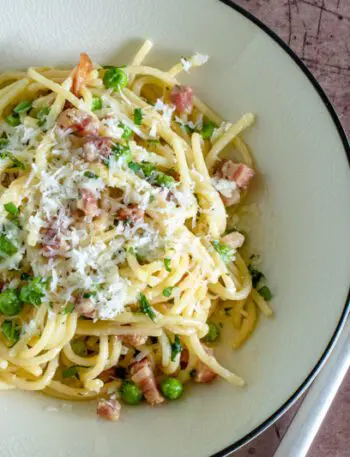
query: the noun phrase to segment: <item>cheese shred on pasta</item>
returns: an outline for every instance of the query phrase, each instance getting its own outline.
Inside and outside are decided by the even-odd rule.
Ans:
[[[267,303],[269,290],[266,286],[259,290],[253,288],[251,274],[238,251],[244,240],[242,233],[228,231],[228,207],[233,211],[243,198],[254,172],[252,157],[240,134],[253,124],[255,116],[248,112],[236,123],[225,122],[194,95],[191,88],[179,84],[177,77],[207,62],[208,57],[197,54],[180,62],[167,71],[145,65],[144,61],[153,44],[147,40],[130,64],[120,68],[93,64],[86,54],[81,54],[79,65],[73,69],[29,68],[27,72],[11,72],[0,74],[0,266],[1,282],[0,305],[0,389],[41,390],[50,395],[70,400],[88,400],[97,397],[108,410],[99,414],[109,418],[119,395],[124,396],[125,378],[134,384],[152,405],[172,397],[162,382],[170,376],[182,384],[190,380],[209,382],[217,375],[237,386],[245,385],[241,377],[220,365],[213,353],[213,343],[217,338],[228,306],[232,311],[225,323],[232,331],[232,346],[239,348],[254,331],[260,311],[268,317],[273,313]],[[240,162],[223,160],[222,153],[231,146],[240,156]]]

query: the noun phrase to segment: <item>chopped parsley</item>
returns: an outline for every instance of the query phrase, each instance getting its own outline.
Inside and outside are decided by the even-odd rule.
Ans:
[[[27,273],[23,272],[22,274],[21,272],[20,278],[21,280],[26,281],[30,279],[31,279],[31,275]]]
[[[92,179],[97,179],[98,177],[97,175],[90,171],[86,171],[84,174],[85,177]]]
[[[13,127],[15,127],[19,125],[20,124],[20,120],[18,115],[14,115],[13,114],[9,115],[5,118],[5,122],[9,125]]]
[[[91,107],[92,111],[94,111],[102,109],[102,99],[99,97],[94,95],[92,99],[92,102]]]
[[[29,304],[33,306],[38,306],[42,303],[42,299],[45,295],[45,290],[48,282],[39,276],[32,279],[27,285],[23,286],[20,290],[19,297],[21,302]]]
[[[258,291],[258,292],[266,301],[270,301],[272,298],[272,294],[268,286],[264,285],[266,286],[261,287]]]
[[[154,177],[153,183],[158,186],[161,187],[168,187],[168,188],[174,185],[175,183],[175,179],[171,176],[165,174],[165,173],[158,171],[157,171]]]
[[[67,314],[71,314],[75,308],[74,303],[70,302],[69,302],[64,309],[63,308],[62,314],[66,315]]]
[[[1,326],[1,329],[6,340],[10,347],[11,347],[19,340],[20,336],[21,330],[18,324],[17,324],[12,320],[5,320]]]
[[[85,342],[81,340],[77,339],[71,342],[71,347],[74,353],[80,356],[86,356],[88,352]]]
[[[164,260],[164,264],[166,271],[171,272],[172,268],[171,267],[171,259],[169,258],[165,258]]]
[[[182,347],[181,342],[178,336],[179,335],[175,335],[174,341],[171,344],[171,361],[175,361],[176,356],[182,351]]]
[[[208,121],[204,123],[203,126],[201,133],[203,139],[209,139],[212,137],[214,130],[216,127],[214,123],[210,121]]]
[[[37,122],[39,127],[42,127],[46,123],[47,117],[50,111],[50,107],[48,106],[44,106],[38,111],[37,116],[38,121]]]
[[[19,209],[11,202],[7,202],[9,203],[5,203],[4,206],[5,210],[11,215],[14,216],[18,216],[19,213]]]
[[[219,326],[214,323],[208,323],[208,332],[203,339],[206,342],[210,342],[208,343],[214,342],[218,339],[220,335],[220,331]]]
[[[0,154],[0,158],[2,159],[9,158],[11,161],[11,167],[16,168],[20,168],[24,170],[25,170],[26,167],[25,167],[24,163],[17,159],[13,154],[8,151],[2,151]]]
[[[270,289],[269,288],[266,284],[261,287],[258,289],[259,284],[260,286],[262,281],[264,285],[265,276],[262,272],[258,270],[250,264],[248,267],[251,276],[253,288],[257,289],[258,293],[267,301],[271,300],[273,296]],[[255,259],[255,256],[254,255],[250,257],[251,261]]]
[[[134,123],[137,125],[141,125],[142,123],[143,114],[141,108],[136,108],[134,111]]]
[[[0,258],[4,258],[9,257],[17,253],[18,249],[15,245],[5,234],[1,234],[0,237]]]
[[[155,165],[149,162],[143,161],[145,162],[135,162],[131,161],[128,165],[130,169],[140,177],[147,180],[150,184],[161,187],[169,187],[174,186],[175,182],[174,178],[160,171],[158,171]]]
[[[233,252],[232,248],[231,248],[223,243],[220,243],[220,242],[216,240],[212,242],[214,248],[218,253],[221,257],[224,262],[227,263],[231,261],[232,260]]]
[[[123,133],[121,137],[123,139],[127,140],[132,136],[133,132],[130,128],[121,122],[119,123],[119,127],[123,129]]]
[[[78,366],[72,366],[68,368],[64,370],[63,369],[62,376],[64,378],[69,378],[74,377],[78,379],[79,379],[79,377]]]
[[[147,315],[153,322],[156,316],[156,315],[153,309],[150,304],[145,295],[141,293],[139,297],[139,301],[140,307],[141,312]]]
[[[24,101],[22,101],[16,105],[16,106],[13,110],[14,113],[18,114],[22,114],[28,112],[32,107],[32,101],[22,100]]]
[[[0,150],[6,147],[7,145],[8,147],[9,141],[9,140],[5,138],[0,138]]]
[[[264,278],[264,274],[255,268],[250,265],[249,264],[248,269],[249,270],[252,280],[253,289],[257,287],[260,280]]]
[[[130,162],[129,164],[129,168],[141,177],[146,178],[150,178],[155,171],[156,171],[156,167],[152,163],[144,161],[145,162],[138,163],[140,162]]]
[[[118,143],[114,143],[116,144],[113,144],[112,149],[113,154],[116,159],[123,158],[124,158],[126,162],[129,166],[132,156],[131,158],[131,153],[130,149],[128,145],[122,145]]]

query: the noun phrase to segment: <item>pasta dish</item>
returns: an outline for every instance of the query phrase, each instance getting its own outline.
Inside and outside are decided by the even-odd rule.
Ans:
[[[252,157],[240,134],[254,123],[255,115],[246,113],[235,123],[225,122],[196,96],[192,88],[177,81],[180,75],[206,63],[208,57],[197,53],[165,71],[143,64],[152,44],[147,40],[127,66],[100,66],[82,52],[78,65],[72,69],[50,67],[30,68],[26,71],[7,72],[0,75],[0,163],[1,181],[0,220],[0,388],[37,391],[66,400],[97,400],[97,415],[110,420],[118,420],[122,403],[135,405],[144,400],[152,406],[180,398],[188,381],[208,383],[220,377],[237,386],[244,386],[244,379],[220,365],[213,354],[224,324],[231,328],[233,349],[239,348],[253,333],[260,313],[268,317],[273,313],[267,303],[272,296],[263,275],[241,250],[246,235],[230,224],[230,216],[242,206],[255,172]],[[234,160],[225,158],[228,150],[233,150]]]

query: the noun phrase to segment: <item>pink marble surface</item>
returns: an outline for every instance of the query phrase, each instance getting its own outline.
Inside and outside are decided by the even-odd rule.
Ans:
[[[317,79],[333,104],[348,135],[350,134],[350,0],[235,0],[236,3],[254,14],[282,37],[301,58]],[[309,452],[308,457],[350,457],[350,372],[349,372]],[[252,443],[234,454],[235,457],[272,457],[281,439],[285,433],[301,402],[300,400],[283,418]]]

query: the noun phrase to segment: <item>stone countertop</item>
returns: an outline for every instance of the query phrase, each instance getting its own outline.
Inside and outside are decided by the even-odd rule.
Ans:
[[[315,76],[333,104],[348,136],[350,135],[350,0],[235,0],[234,2],[249,11],[276,32],[296,53],[300,57]]]
[[[234,2],[249,11],[276,32],[280,37],[285,40],[312,72],[326,93],[338,114],[347,135],[350,136],[350,0],[235,0]],[[309,452],[308,457],[350,457],[350,374],[349,372]],[[297,410],[302,400],[297,403],[285,416],[252,443],[233,455],[237,457],[272,457],[281,439],[285,433]]]

